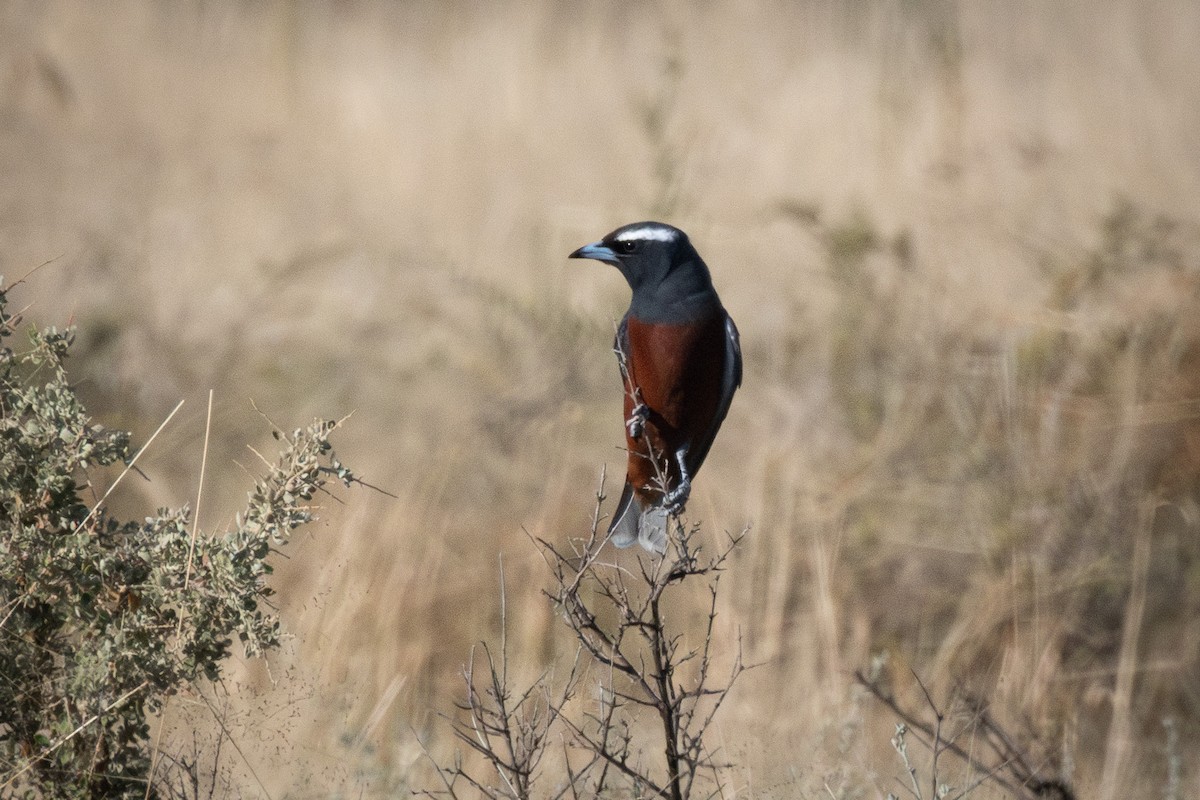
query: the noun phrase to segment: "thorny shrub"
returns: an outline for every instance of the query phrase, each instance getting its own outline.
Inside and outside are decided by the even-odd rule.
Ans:
[[[147,717],[161,708],[165,698],[202,679],[216,680],[236,638],[249,656],[260,654],[280,643],[280,622],[265,602],[272,592],[265,584],[272,548],[286,543],[292,530],[315,519],[311,500],[332,475],[348,486],[355,476],[337,461],[328,438],[337,424],[323,421],[276,437],[283,443],[279,458],[250,492],[248,506],[224,535],[195,536],[188,509],[161,509],[141,522],[112,519],[92,487],[96,469],[132,459],[130,435],[94,424],[68,381],[64,366],[75,331],[29,328],[27,348],[0,347],[0,796],[84,798],[146,796],[151,761]],[[7,310],[7,288],[0,279],[0,344],[9,345],[21,321]]]

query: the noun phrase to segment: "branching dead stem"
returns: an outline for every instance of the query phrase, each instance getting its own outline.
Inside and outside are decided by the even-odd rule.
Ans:
[[[744,534],[732,536],[714,557],[703,557],[697,531],[673,519],[666,556],[640,555],[633,569],[607,562],[600,509],[605,498],[602,482],[588,534],[559,545],[534,538],[553,580],[547,594],[577,642],[576,658],[560,690],[552,691],[550,673],[544,674],[522,693],[514,690],[508,680],[509,653],[503,644],[498,662],[485,644],[481,660],[473,653],[463,673],[467,693],[453,731],[490,768],[490,777],[459,760],[449,767],[437,766],[443,788],[422,792],[430,796],[462,797],[463,791],[488,798],[599,797],[616,792],[678,800],[720,793],[722,771],[728,768],[705,739],[725,698],[745,668],[739,635],[728,676],[722,681],[715,676],[718,578]],[[673,587],[707,581],[708,606],[698,645],[689,647],[689,638],[668,618],[666,596]],[[565,780],[535,792],[540,765],[558,729]],[[576,698],[589,673],[599,672],[595,696]],[[642,713],[653,713],[654,726],[642,721]],[[644,746],[647,735],[658,744]]]
[[[1074,791],[1065,780],[1042,777],[1009,733],[992,717],[983,703],[967,701],[967,717],[958,730],[951,733],[946,730],[947,713],[937,705],[923,682],[914,674],[934,721],[930,723],[918,712],[903,706],[881,682],[873,680],[861,671],[856,671],[855,680],[900,719],[892,743],[903,762],[913,795],[920,800],[924,798],[918,779],[917,766],[909,759],[906,742],[911,738],[930,751],[929,778],[934,799],[961,800],[983,783],[990,782],[1004,789],[1010,796],[1024,800],[1075,800]],[[942,782],[940,776],[940,758],[947,754],[952,755],[979,777],[963,788],[955,792]],[[969,731],[973,746],[968,749],[956,743],[959,737]]]

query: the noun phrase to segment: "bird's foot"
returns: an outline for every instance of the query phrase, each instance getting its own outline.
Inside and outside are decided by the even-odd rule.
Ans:
[[[649,415],[649,408],[643,403],[640,402],[632,409],[630,417],[626,420],[626,426],[628,434],[631,439],[638,439],[642,436],[645,422]]]
[[[691,481],[685,477],[675,489],[665,495],[663,499],[663,506],[668,513],[673,516],[678,516],[683,510],[690,495],[691,487]]]

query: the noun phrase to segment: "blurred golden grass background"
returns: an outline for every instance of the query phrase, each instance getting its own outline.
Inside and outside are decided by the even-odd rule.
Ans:
[[[0,10],[0,269],[11,281],[50,258],[22,290],[37,323],[81,325],[74,373],[97,418],[147,436],[181,397],[189,403],[142,464],[152,479],[126,492],[128,508],[184,504],[196,495],[208,388],[217,396],[201,527],[218,531],[240,503],[252,454],[270,439],[249,398],[283,427],[353,412],[338,446],[345,463],[399,499],[355,490],[281,560],[276,580],[293,647],[270,664],[235,668],[224,713],[243,753],[222,758],[245,793],[380,796],[421,776],[415,736],[448,747],[433,712],[450,710],[471,642],[499,634],[499,556],[504,555],[511,643],[532,671],[572,648],[540,591],[547,575],[525,533],[560,541],[585,531],[602,463],[615,487],[622,461],[617,374],[608,344],[628,294],[615,270],[565,261],[570,250],[629,220],[658,217],[689,230],[742,332],[747,376],[688,506],[711,540],[750,525],[750,535],[722,584],[721,637],[742,636],[751,663],[721,726],[745,795],[882,797],[899,771],[887,745],[892,719],[852,689],[851,672],[886,651],[898,696],[915,698],[910,665],[939,696],[986,696],[1048,769],[1073,779],[1085,796],[1165,796],[1173,768],[1180,795],[1200,794],[1200,504],[1200,276],[1200,7],[1191,2],[713,2],[693,4],[282,2],[9,2]],[[212,726],[210,713],[181,697],[162,721],[171,741]],[[1182,744],[1167,748],[1168,718]]]

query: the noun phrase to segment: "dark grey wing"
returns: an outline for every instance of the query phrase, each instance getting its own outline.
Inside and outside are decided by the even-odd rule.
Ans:
[[[623,381],[625,391],[629,391],[628,354],[631,350],[628,335],[628,313],[621,319],[614,337],[613,350],[617,358]]]
[[[691,443],[686,457],[688,468],[693,477],[702,465],[721,425],[727,414],[735,392],[741,384],[743,372],[739,333],[731,317],[726,312],[725,319],[726,349],[722,375],[721,396],[711,425],[703,437]]]
[[[642,510],[630,483],[626,481],[620,498],[615,509],[608,531],[614,545],[620,548],[626,548],[638,541],[639,537]],[[617,359],[622,377],[623,391],[628,392],[630,383],[627,358],[630,349],[626,314],[619,323],[614,339],[613,349]]]

